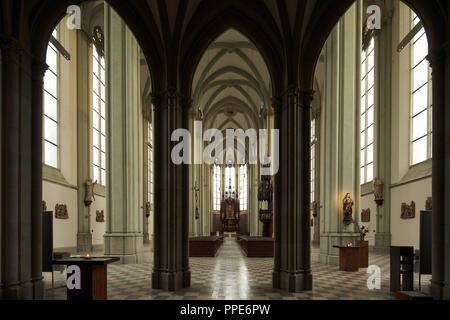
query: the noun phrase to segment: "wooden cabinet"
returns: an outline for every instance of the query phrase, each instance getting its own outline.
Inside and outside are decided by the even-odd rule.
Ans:
[[[407,291],[413,291],[414,263],[414,247],[408,247],[390,246],[390,292]]]

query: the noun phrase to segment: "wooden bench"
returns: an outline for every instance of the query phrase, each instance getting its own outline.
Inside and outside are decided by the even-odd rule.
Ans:
[[[223,243],[223,236],[212,236],[210,237],[193,237],[189,239],[189,257],[215,257],[218,251]]]
[[[237,241],[244,253],[248,257],[274,257],[274,242],[273,238],[267,237],[255,237],[243,235],[237,235]]]

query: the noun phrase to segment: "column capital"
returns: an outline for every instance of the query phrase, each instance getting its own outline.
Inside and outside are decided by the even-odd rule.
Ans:
[[[150,101],[153,107],[153,111],[156,112],[161,109],[162,102],[162,98],[160,93],[156,93],[154,92],[150,94]]]
[[[2,34],[0,34],[0,49],[13,52],[16,54],[23,54],[29,57],[33,62],[33,64],[40,65],[40,68],[44,68],[44,73],[48,68],[48,67],[44,59],[35,55],[32,53],[21,44],[20,41],[13,37],[8,35]]]
[[[21,51],[21,47],[19,41],[13,37],[7,35],[1,34],[0,37],[0,49],[9,50]]]
[[[32,77],[33,81],[39,82],[43,82],[43,78],[45,74],[49,67],[44,61],[39,61],[36,59],[35,59],[32,64]]]
[[[300,89],[297,85],[293,84],[292,84],[287,87],[287,88],[281,95],[282,97],[285,96],[288,98],[298,98],[300,94]]]
[[[162,92],[161,96],[162,100],[161,102],[161,106],[166,108],[169,109],[178,109],[181,113],[182,109],[180,103],[181,101],[182,103],[183,96],[177,89],[177,88],[173,86],[169,86]]]
[[[280,110],[282,105],[282,101],[281,97],[272,97],[271,102],[271,109],[272,109],[274,113],[278,113]]]
[[[182,107],[184,110],[188,110],[190,113],[193,108],[194,110],[193,105],[193,99],[190,97],[182,97],[181,100]]]
[[[149,95],[143,98],[142,109],[143,118],[146,120],[151,122],[152,120],[152,97],[153,96]]]
[[[287,97],[288,103],[296,107],[305,108],[312,108],[312,102],[314,98],[315,91],[311,89],[303,89],[295,85],[291,85],[281,94],[280,101],[281,101],[283,97]]]
[[[311,109],[312,107],[312,103],[314,99],[314,97],[315,91],[311,89],[301,89],[300,92],[300,99],[301,97],[300,106],[303,108],[307,109]]]
[[[431,67],[436,67],[436,69],[441,69],[444,62],[445,61],[446,51],[450,52],[450,43],[447,43],[442,49],[438,50],[431,51],[426,57],[427,61],[428,60]],[[433,69],[434,73],[435,69]]]

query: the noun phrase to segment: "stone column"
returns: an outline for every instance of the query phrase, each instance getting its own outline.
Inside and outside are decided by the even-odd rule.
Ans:
[[[280,169],[275,178],[275,224],[275,252],[273,282],[273,287],[291,292],[299,292],[312,289],[312,282],[310,248],[310,213],[309,209],[310,187],[309,176],[310,158],[310,128],[308,124],[310,119],[310,105],[313,95],[311,91],[304,91],[295,86],[291,86],[282,96],[281,109],[275,114],[275,126],[280,129]]]
[[[390,193],[391,171],[391,139],[392,95],[391,97],[392,83],[392,16],[393,9],[387,5],[393,3],[389,0],[382,9],[383,13],[383,22],[381,31],[375,39],[376,43],[376,77],[377,81],[375,117],[375,173],[374,177],[376,177],[383,181],[383,193],[384,201],[382,205],[377,207],[376,223],[375,246],[376,250],[387,252],[391,244],[390,219]]]
[[[150,221],[152,218],[152,214],[149,219],[146,217],[145,208],[146,203],[151,201],[148,196],[149,191],[148,182],[150,178],[148,174],[149,167],[148,160],[149,154],[147,145],[144,138],[142,143],[143,153],[144,154],[143,159],[143,205],[142,203],[143,208],[142,212],[143,216],[143,240],[144,244],[151,244],[151,235],[149,231],[150,227]],[[148,119],[144,118],[143,121],[143,130],[144,136],[146,138],[150,123]]]
[[[42,132],[43,102],[43,78],[47,65],[43,62],[35,60],[32,66],[32,104],[33,108],[32,115],[32,136],[31,141],[32,145],[31,150],[32,163],[31,172],[32,196],[31,201],[31,222],[32,226],[31,233],[32,253],[31,262],[31,280],[33,288],[33,300],[44,300],[45,285],[43,280],[42,267],[42,135],[36,134],[38,132]]]
[[[359,238],[359,233],[357,233],[353,224],[344,225],[343,199],[348,192],[355,203],[353,210],[353,219],[357,219],[360,184],[359,170],[360,164],[360,132],[359,128],[360,114],[359,102],[357,89],[359,84],[358,58],[360,42],[356,40],[360,30],[357,21],[357,6],[353,5],[335,27],[326,43],[325,52],[325,84],[324,131],[323,176],[321,195],[322,207],[320,212],[321,222],[320,252],[319,261],[326,264],[339,265],[339,252],[333,245],[346,245],[350,242],[355,243]]]
[[[3,54],[3,44],[0,48],[0,141],[3,142],[3,109],[4,111],[3,102],[3,69],[4,71],[3,65],[4,61]],[[0,214],[0,288],[4,287],[4,283],[3,272],[3,260],[5,259],[4,255],[4,251],[2,250],[3,246],[3,216],[3,212],[1,209]],[[0,205],[3,206],[3,181],[0,185]],[[3,174],[3,158],[0,154],[0,169]],[[3,299],[4,291],[0,289],[0,299]],[[41,106],[41,114],[42,112],[42,104]],[[41,175],[42,173],[42,169],[40,169]],[[3,153],[3,149],[1,149]]]
[[[433,97],[433,165],[433,179],[432,184],[433,188],[432,249],[432,278],[430,288],[430,292],[435,299],[450,299],[450,216],[448,191],[450,166],[449,162],[450,152],[447,140],[450,133],[450,93],[447,89],[450,76],[450,50],[447,44],[447,48],[441,52],[432,52],[429,56],[432,65]]]
[[[257,194],[258,194],[259,180],[259,168],[257,164],[248,166],[249,174],[249,209],[248,213],[249,231],[251,236],[258,236],[262,235],[262,230],[261,223],[259,220],[259,204]]]
[[[188,246],[189,222],[189,173],[187,165],[175,165],[171,160],[172,147],[176,145],[171,139],[172,132],[179,128],[188,128],[188,108],[182,108],[180,95],[175,88],[170,87],[160,95],[156,95],[154,100],[155,112],[155,177],[155,227],[154,266],[152,277],[152,288],[172,291],[190,287],[191,276],[189,266]]]
[[[196,207],[195,192],[194,187],[196,186],[200,188],[198,180],[196,174],[196,167],[199,165],[194,164],[194,155],[192,152],[191,157],[192,166],[191,164],[188,169],[189,171],[189,184],[191,187],[189,190],[189,200],[190,198],[189,205],[189,236],[192,237],[197,236],[196,231],[195,208]],[[196,118],[196,114],[195,109],[189,106],[189,122],[188,120],[189,125],[188,129],[191,135],[191,141],[190,139],[191,146],[194,146],[195,137],[194,132],[194,122]]]
[[[203,231],[203,235],[209,237],[211,234],[211,222],[212,218],[211,216],[209,202],[210,204],[210,199],[211,191],[210,186],[211,184],[210,167],[206,165],[202,165],[202,179],[199,183],[202,187],[202,192],[201,190],[202,195],[201,200],[202,198],[202,205],[200,208],[200,214],[202,221]]]
[[[110,256],[117,256],[121,258],[121,262],[127,264],[139,263],[143,257],[143,248],[142,185],[141,158],[142,144],[142,134],[140,108],[140,48],[129,30],[119,16],[107,5],[105,11],[106,59],[107,81],[106,85],[107,109],[107,175],[107,210],[108,214],[105,239],[105,255]]]
[[[0,97],[0,112],[1,146],[0,159],[2,182],[0,186],[0,198],[1,202],[0,217],[0,230],[1,238],[0,255],[1,259],[0,286],[0,299],[42,299],[44,295],[44,287],[42,281],[42,239],[41,228],[42,206],[42,150],[38,148],[42,145],[42,99],[44,62],[29,54],[16,39],[2,34],[0,41],[1,89],[3,93]]]
[[[78,101],[77,114],[77,151],[78,156],[77,163],[78,190],[77,194],[78,202],[78,219],[77,252],[92,252],[92,236],[90,224],[90,208],[86,206],[84,202],[85,198],[85,182],[90,176],[90,167],[92,162],[91,157],[91,124],[90,117],[92,105],[91,95],[89,90],[90,86],[86,85],[89,81],[90,77],[90,41],[86,34],[82,30],[77,30],[77,97]]]
[[[315,191],[314,195],[315,199],[315,204],[316,208],[314,208],[316,214],[318,214],[314,218],[314,232],[312,242],[314,246],[320,246],[320,183],[320,179],[321,175],[320,171],[321,139],[321,107],[320,101],[318,102],[314,101],[312,109],[312,117],[315,121],[315,135],[316,139],[315,146],[315,184]],[[311,207],[311,212],[313,209]]]

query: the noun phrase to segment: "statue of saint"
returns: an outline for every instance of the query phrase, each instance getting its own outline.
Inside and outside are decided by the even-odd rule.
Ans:
[[[352,208],[354,204],[354,203],[351,197],[350,198],[350,193],[347,193],[343,200],[344,219],[344,224],[348,225],[352,223]]]
[[[380,179],[376,178],[375,178],[373,182],[373,184],[374,200],[378,205],[382,205],[383,201],[383,183]]]
[[[96,184],[97,186],[97,181],[93,182],[93,180],[92,179],[88,179],[85,184],[86,189],[85,194],[85,204],[87,207],[91,205],[94,200],[95,202],[94,188]]]

